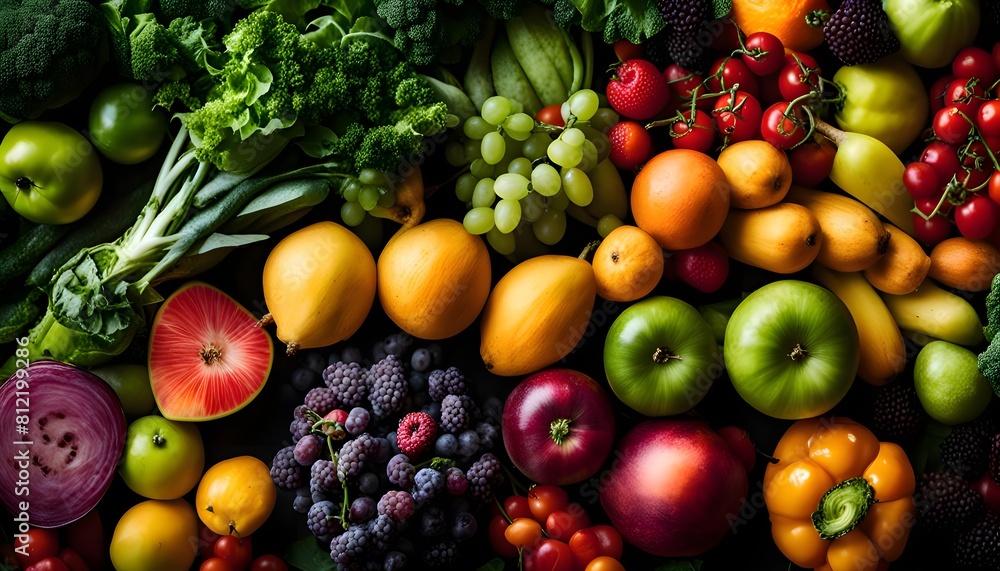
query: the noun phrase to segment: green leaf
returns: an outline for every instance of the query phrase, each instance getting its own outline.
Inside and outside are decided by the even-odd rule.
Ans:
[[[657,567],[655,571],[697,571],[701,570],[702,560],[676,560],[664,564]]]
[[[321,125],[318,125],[307,128],[305,135],[295,142],[308,156],[315,158],[323,158],[328,156],[335,150],[339,137],[333,130]]]
[[[499,558],[494,558],[485,564],[479,567],[476,571],[504,571],[505,567],[505,563],[503,559]]]
[[[226,248],[236,248],[268,239],[269,236],[262,234],[242,234],[230,235],[218,233],[213,233],[199,243],[197,243],[189,250],[188,255],[194,255],[203,254],[217,249]]]
[[[732,0],[710,0],[712,5],[713,19],[721,19],[729,15],[732,9]]]
[[[341,40],[347,32],[339,24],[334,16],[330,15],[324,15],[309,22],[306,27],[304,37],[323,47],[330,48],[339,47]]]
[[[305,571],[332,571],[336,569],[336,564],[331,557],[328,549],[322,549],[314,536],[308,536],[292,544],[284,561],[291,567]]]

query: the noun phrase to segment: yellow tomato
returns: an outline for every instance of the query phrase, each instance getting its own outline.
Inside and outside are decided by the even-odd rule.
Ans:
[[[271,514],[276,500],[276,490],[267,465],[257,458],[250,456],[241,456],[219,462],[210,468],[202,477],[196,493],[197,515],[207,527],[217,534],[224,535],[248,536],[258,529]]]
[[[110,545],[110,555],[113,566],[118,571],[186,571],[192,566],[198,551],[198,527],[195,512],[191,505],[183,499],[168,500],[148,500],[135,505],[124,514],[116,526]]]

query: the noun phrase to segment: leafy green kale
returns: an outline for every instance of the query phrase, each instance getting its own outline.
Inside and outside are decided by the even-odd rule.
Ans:
[[[1000,397],[1000,334],[1000,284],[1000,273],[993,278],[990,290],[985,300],[987,321],[984,331],[984,335],[989,344],[983,352],[978,355],[978,365],[981,372],[990,382],[996,394]]]
[[[100,12],[85,0],[0,0],[0,117],[11,122],[39,117],[46,110],[59,107],[78,97],[96,77],[108,58],[107,34]]]
[[[555,5],[557,20],[561,25],[577,21],[587,32],[602,32],[605,43],[612,43],[623,38],[633,43],[642,43],[655,35],[664,28],[665,22],[660,14],[655,0],[608,0],[601,2],[594,2],[590,0],[556,0]],[[578,13],[578,20],[570,12],[567,2],[573,6]]]

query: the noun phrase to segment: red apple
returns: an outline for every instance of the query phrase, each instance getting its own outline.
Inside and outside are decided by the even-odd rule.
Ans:
[[[730,528],[730,522],[740,511],[748,490],[748,479],[745,467],[725,439],[703,422],[695,420],[667,419],[643,422],[630,431],[619,443],[616,460],[600,489],[601,503],[611,521],[626,541],[651,554],[667,557],[691,557],[706,552],[722,540]]]

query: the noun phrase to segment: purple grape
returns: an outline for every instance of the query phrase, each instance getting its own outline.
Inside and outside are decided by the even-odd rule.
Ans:
[[[359,496],[353,500],[349,509],[349,518],[352,522],[361,523],[368,521],[376,514],[377,506],[376,501],[372,498],[368,496]]]
[[[366,472],[359,475],[357,484],[359,491],[364,494],[372,494],[379,488],[379,478],[374,472]]]
[[[452,538],[458,541],[462,541],[468,539],[474,535],[477,529],[477,522],[475,517],[469,512],[460,512],[453,517],[450,531]]]

